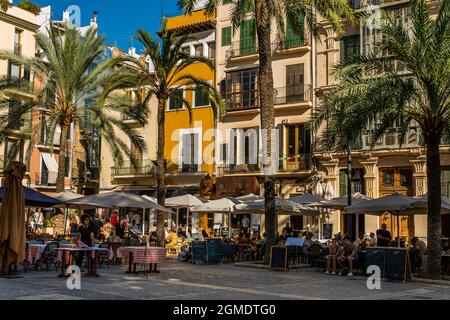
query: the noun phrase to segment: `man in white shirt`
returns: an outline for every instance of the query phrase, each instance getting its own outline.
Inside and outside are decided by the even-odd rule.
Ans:
[[[248,216],[245,215],[242,219],[242,224],[244,236],[246,236],[248,233],[250,224],[250,220]]]

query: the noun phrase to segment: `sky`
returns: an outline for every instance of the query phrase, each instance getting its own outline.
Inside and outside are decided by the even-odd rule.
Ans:
[[[140,47],[136,40],[132,41],[130,39],[136,32],[138,28],[144,29],[154,34],[159,29],[161,18],[161,12],[165,15],[172,15],[180,11],[176,5],[177,0],[130,0],[126,1],[108,0],[31,0],[41,7],[51,5],[55,20],[61,20],[63,11],[71,5],[76,5],[80,7],[81,11],[81,22],[83,26],[88,25],[94,11],[98,12],[99,33],[106,37],[107,44],[116,45],[125,50],[133,45],[138,48],[138,54]],[[16,5],[20,0],[13,0]]]

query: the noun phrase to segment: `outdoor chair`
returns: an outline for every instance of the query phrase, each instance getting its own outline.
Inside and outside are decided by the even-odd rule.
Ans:
[[[110,268],[110,263],[109,258],[108,260],[109,254],[110,244],[107,242],[99,244],[99,248],[104,249],[108,249],[108,251],[101,251],[98,255],[99,262],[99,266],[100,268],[104,266],[106,264],[107,267]]]
[[[308,257],[309,262],[311,265],[312,266],[316,266],[320,257],[320,254],[322,250],[322,246],[319,244],[315,243],[311,245],[310,251]]]
[[[313,260],[313,264],[315,265],[316,269],[316,271],[320,271],[321,268],[323,268],[323,272],[325,271],[327,262],[327,256],[328,256],[330,252],[328,248],[321,248],[319,256]]]
[[[221,246],[222,260],[226,261],[224,262],[228,262],[231,260],[234,264],[236,254],[238,250],[236,245],[231,243],[227,243],[229,244],[224,244]]]
[[[56,270],[57,270],[58,266],[58,252],[59,244],[56,242],[50,242],[45,248],[40,258],[37,262],[37,266],[36,267],[40,268],[42,271],[42,268],[45,264],[45,270],[48,272],[51,265],[54,265]]]
[[[287,248],[288,260],[290,264],[294,264],[298,261],[297,256],[297,247],[299,246],[287,246]]]
[[[25,273],[26,273],[29,266],[29,262],[27,258],[27,256],[25,256],[25,258],[23,262],[24,272]],[[27,253],[29,248],[29,243],[26,243],[26,248],[25,252]]]
[[[367,252],[363,250],[359,250],[361,251],[358,251],[358,259],[356,263],[354,263],[353,268],[356,273],[365,274],[366,268],[366,258]]]

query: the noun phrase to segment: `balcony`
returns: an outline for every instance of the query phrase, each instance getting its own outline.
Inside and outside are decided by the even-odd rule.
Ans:
[[[253,90],[251,91],[237,92],[229,93],[226,98],[225,102],[226,108],[226,112],[243,111],[258,112],[258,101],[257,90]]]
[[[399,128],[392,128],[386,131],[386,133],[376,141],[375,145],[372,148],[372,136],[375,130],[366,130],[363,134],[362,141],[363,139],[363,143],[362,150],[372,150],[395,149],[400,149],[415,148],[420,147],[420,140],[419,129],[416,127],[410,127],[407,131],[403,144],[401,144],[401,134]]]
[[[280,159],[279,171],[282,172],[290,172],[307,171],[311,170],[312,162],[312,154],[308,153],[306,154],[301,154],[294,156],[290,156],[284,157]]]
[[[410,2],[407,0],[349,0],[350,5],[353,9],[358,10],[365,9],[370,6],[380,6],[387,5],[395,3]]]
[[[230,49],[227,51],[226,56],[227,54],[227,59],[238,60],[244,60],[248,58],[257,58],[258,49],[257,48],[255,39],[249,39],[247,40],[243,40],[232,42]]]
[[[284,41],[278,40],[272,43],[272,52],[280,54],[298,53],[299,52],[304,51],[306,52],[310,50],[308,33],[304,32],[304,34],[300,35],[296,35],[290,36]]]
[[[359,193],[364,194],[364,182],[352,182],[351,185],[352,185],[351,189],[352,194]],[[343,197],[344,196],[348,196],[346,180],[343,184],[342,181],[339,186],[339,196]]]
[[[125,161],[121,167],[111,167],[112,173],[112,179],[123,178],[149,177],[156,177],[156,169],[152,161],[147,159],[148,160],[142,160],[137,162],[137,166],[133,166],[132,161]]]
[[[312,101],[311,100],[311,85],[305,85],[295,85],[286,87],[274,88],[274,105],[298,104]]]
[[[222,176],[223,175],[228,175],[241,174],[239,175],[251,174],[260,173],[261,171],[261,166],[258,164],[239,164],[241,165],[233,164],[224,164],[219,167]]]

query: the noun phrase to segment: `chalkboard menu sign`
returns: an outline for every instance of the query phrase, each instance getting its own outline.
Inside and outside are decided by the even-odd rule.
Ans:
[[[385,262],[386,248],[367,248],[366,252],[366,269],[367,271],[367,267],[374,265],[378,266],[380,268],[381,272],[381,277],[384,277],[385,269]]]
[[[207,263],[210,264],[219,264],[221,261],[222,256],[222,252],[221,247],[222,243],[221,239],[208,239],[206,240],[207,246]]]
[[[410,266],[409,257],[407,249],[401,248],[390,248],[386,250],[386,264],[384,277],[390,280],[400,280],[402,281],[411,280],[411,273]]]
[[[333,224],[323,224],[322,227],[322,238],[327,240],[331,240],[333,237]]]
[[[287,256],[287,247],[285,246],[273,246],[271,249],[270,269],[273,270],[281,270],[285,271],[289,269]]]
[[[204,241],[193,241],[192,244],[192,263],[195,264],[206,264],[207,262],[207,243]]]

